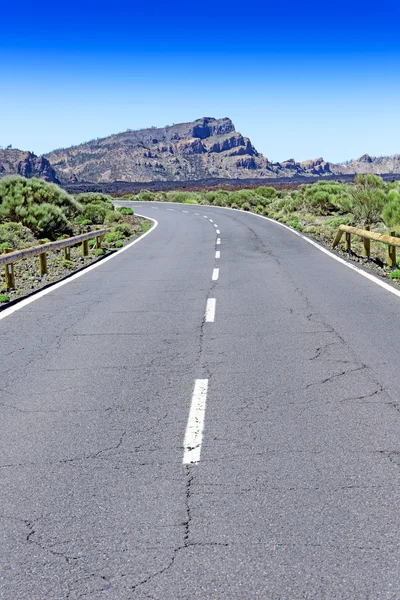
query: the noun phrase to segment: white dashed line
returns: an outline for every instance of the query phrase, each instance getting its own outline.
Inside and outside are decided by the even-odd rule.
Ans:
[[[168,208],[165,210],[169,211],[173,211],[176,209]]]
[[[215,298],[209,298],[207,301],[205,315],[205,322],[214,322],[215,318],[216,300]]]
[[[195,383],[189,415],[184,440],[184,449],[183,464],[191,464],[200,462],[201,447],[203,434],[208,385],[208,379],[197,379]]]
[[[216,259],[220,259],[220,251],[216,251],[215,256]]]
[[[152,207],[153,210],[158,210],[158,207]]]
[[[181,211],[184,213],[188,213],[189,212],[185,210]]]
[[[207,219],[209,218],[205,215],[202,216]]]
[[[217,281],[219,276],[219,268],[214,268],[213,271],[212,275],[212,279],[213,281]]]
[[[216,231],[217,234],[220,234],[220,230],[218,228]]]
[[[213,224],[215,225],[213,226],[217,228],[218,227],[217,224]]]
[[[213,223],[213,220],[211,219],[208,220],[212,223]]]
[[[195,212],[194,214],[198,216],[200,216],[199,213]]]
[[[222,244],[221,243],[221,239],[219,238],[217,238],[216,243],[218,245]]]

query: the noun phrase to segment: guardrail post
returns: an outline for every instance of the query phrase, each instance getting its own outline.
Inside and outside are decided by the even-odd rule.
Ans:
[[[351,256],[351,234],[347,232],[345,232],[345,251],[347,251],[349,256]]]
[[[70,246],[66,246],[64,249],[64,260],[66,260],[70,261],[71,259],[71,250]]]
[[[10,264],[5,264],[5,274],[6,288],[9,289],[15,289],[15,279],[13,263],[8,263]],[[8,249],[4,249],[4,253],[7,254],[11,252],[12,252],[12,248],[6,248]]]
[[[340,243],[342,236],[343,232],[339,229],[333,243],[333,248],[334,248]]]
[[[390,268],[395,269],[397,265],[396,258],[396,247],[391,245],[388,245],[388,264]],[[395,236],[396,232],[394,231],[390,231],[389,234],[391,236]]]
[[[45,252],[39,254],[39,267],[40,275],[42,276],[46,274],[47,274],[48,270],[47,269],[47,256]]]
[[[88,256],[89,252],[88,240],[84,240],[82,243],[82,255],[84,256]]]
[[[367,262],[370,262],[370,239],[366,238],[363,238],[364,254],[365,257],[367,257]],[[369,231],[370,229],[370,227],[365,225],[364,230]]]
[[[102,236],[98,235],[97,237],[96,235],[96,249],[101,249]]]

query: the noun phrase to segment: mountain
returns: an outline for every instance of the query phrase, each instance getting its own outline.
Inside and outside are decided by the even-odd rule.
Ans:
[[[281,162],[272,162],[258,152],[249,139],[237,131],[229,118],[218,119],[205,117],[189,123],[183,123],[161,128],[152,128],[115,134],[105,138],[93,140],[74,147],[58,149],[41,157],[18,150],[0,150],[0,176],[15,173],[29,177],[36,176],[51,181],[58,181],[65,185],[86,182],[102,184],[117,182],[172,182],[227,179],[273,179],[280,178],[353,175],[359,173],[400,174],[400,156],[373,158],[366,154],[358,159],[345,164],[334,164],[321,158],[300,162],[291,159]]]
[[[0,177],[8,175],[20,175],[28,178],[35,177],[41,178],[47,181],[52,182],[59,183],[56,174],[49,161],[44,157],[39,157],[30,152],[26,152],[16,149],[10,149],[4,150],[0,149]]]

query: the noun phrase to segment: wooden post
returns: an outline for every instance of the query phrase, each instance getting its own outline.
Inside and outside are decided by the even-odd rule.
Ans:
[[[334,248],[340,243],[342,236],[343,232],[339,229],[333,243],[333,248]]]
[[[351,234],[347,232],[345,232],[345,249],[348,253],[350,257],[351,254]]]
[[[47,256],[45,252],[39,254],[39,267],[40,275],[42,276],[46,274],[47,274],[48,270],[47,269]]]
[[[396,269],[397,265],[396,256],[396,247],[391,245],[388,245],[388,264],[390,268],[395,269]],[[391,236],[395,236],[396,232],[394,231],[390,231],[389,234]]]
[[[71,260],[70,251],[71,253],[71,248],[68,246],[64,248],[64,260],[66,260],[70,261]]]
[[[365,257],[367,257],[367,262],[370,262],[370,239],[366,238],[363,238],[364,254]],[[367,231],[369,231],[371,227],[367,226],[366,226],[363,228]]]
[[[5,274],[6,288],[9,289],[15,289],[15,277],[13,263],[8,263],[10,264],[5,264]],[[12,252],[12,248],[6,248],[8,249],[4,249],[4,254],[8,254],[8,253]]]
[[[82,255],[84,256],[88,256],[89,252],[88,240],[84,240],[83,242],[82,240]],[[87,233],[87,231],[86,231],[83,233]]]
[[[101,236],[96,236],[96,249],[101,249]]]

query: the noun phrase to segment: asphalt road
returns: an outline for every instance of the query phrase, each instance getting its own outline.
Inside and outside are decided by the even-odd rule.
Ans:
[[[215,208],[143,203],[137,211],[157,219],[160,225],[139,243],[100,266],[0,320],[1,359],[0,370],[0,519],[0,597],[5,600],[44,600],[90,598],[97,600],[156,599],[264,599],[269,600],[400,599],[400,408],[398,378],[400,370],[400,299],[319,251],[293,233],[254,215]]]

